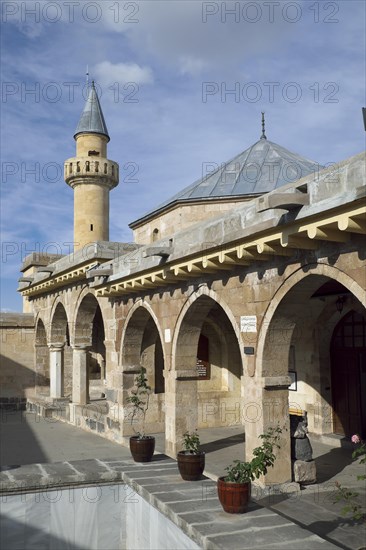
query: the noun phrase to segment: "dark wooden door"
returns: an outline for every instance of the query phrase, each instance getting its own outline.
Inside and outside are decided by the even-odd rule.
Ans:
[[[366,426],[366,324],[364,317],[355,312],[351,312],[340,321],[335,330],[332,341],[331,350],[332,384],[333,414],[333,432],[349,437],[354,434],[358,434],[365,438]]]

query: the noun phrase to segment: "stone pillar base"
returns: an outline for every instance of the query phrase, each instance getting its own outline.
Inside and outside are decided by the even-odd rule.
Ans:
[[[292,460],[293,476],[294,481],[299,483],[303,485],[312,484],[316,483],[317,479],[316,472],[316,465],[314,460],[308,461],[297,460],[293,461]]]

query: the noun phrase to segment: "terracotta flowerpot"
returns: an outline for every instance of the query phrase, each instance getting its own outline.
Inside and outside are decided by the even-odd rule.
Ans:
[[[205,465],[205,453],[201,452],[197,454],[192,453],[188,451],[181,451],[177,453],[178,468],[180,473],[183,479],[187,481],[195,481],[200,479],[202,475]]]
[[[130,450],[134,461],[139,462],[150,462],[154,453],[155,445],[155,437],[151,436],[147,436],[140,438],[137,436],[131,436],[129,441],[130,445]]]
[[[225,476],[219,478],[217,484],[219,500],[225,512],[230,513],[246,513],[248,504],[251,494],[251,482],[237,483],[225,481]]]

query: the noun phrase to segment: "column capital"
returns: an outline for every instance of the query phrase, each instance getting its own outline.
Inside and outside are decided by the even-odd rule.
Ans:
[[[63,342],[62,344],[56,343],[52,343],[48,344],[49,351],[61,351],[64,347],[65,344]]]
[[[73,345],[72,347],[73,351],[88,351],[91,347],[90,345],[86,345],[83,344],[79,345]]]

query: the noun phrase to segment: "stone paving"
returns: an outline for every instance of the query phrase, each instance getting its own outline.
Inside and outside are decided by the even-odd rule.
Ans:
[[[313,444],[320,483],[300,489],[297,484],[290,484],[283,493],[278,489],[265,494],[259,489],[253,488],[254,498],[246,515],[231,515],[224,513],[217,498],[215,478],[224,473],[224,465],[243,454],[244,446],[241,428],[203,430],[199,433],[206,453],[206,476],[200,482],[186,482],[181,479],[175,461],[161,453],[162,435],[157,436],[157,452],[150,464],[133,463],[128,449],[100,437],[59,422],[50,422],[30,414],[12,415],[1,422],[2,440],[1,455],[3,470],[0,474],[1,491],[5,493],[51,487],[75,486],[99,483],[127,483],[141,496],[176,524],[202,548],[254,548],[269,549],[284,548],[305,550],[339,548],[356,550],[365,544],[366,535],[364,526],[342,518],[339,504],[333,505],[334,480],[338,479],[348,487],[360,489],[355,476],[361,470],[350,460],[351,450],[333,447],[317,442]]]
[[[125,482],[138,494],[167,517],[202,548],[222,548],[231,549],[250,548],[329,549],[337,547],[297,525],[273,511],[252,502],[246,515],[228,515],[221,509],[216,492],[216,483],[209,478],[205,478],[197,482],[186,482],[181,479],[175,461],[157,453],[151,463],[143,464],[134,463],[131,459],[125,461],[92,459],[49,464],[33,464],[0,472],[0,478],[2,493],[10,493],[37,490],[104,483]]]

